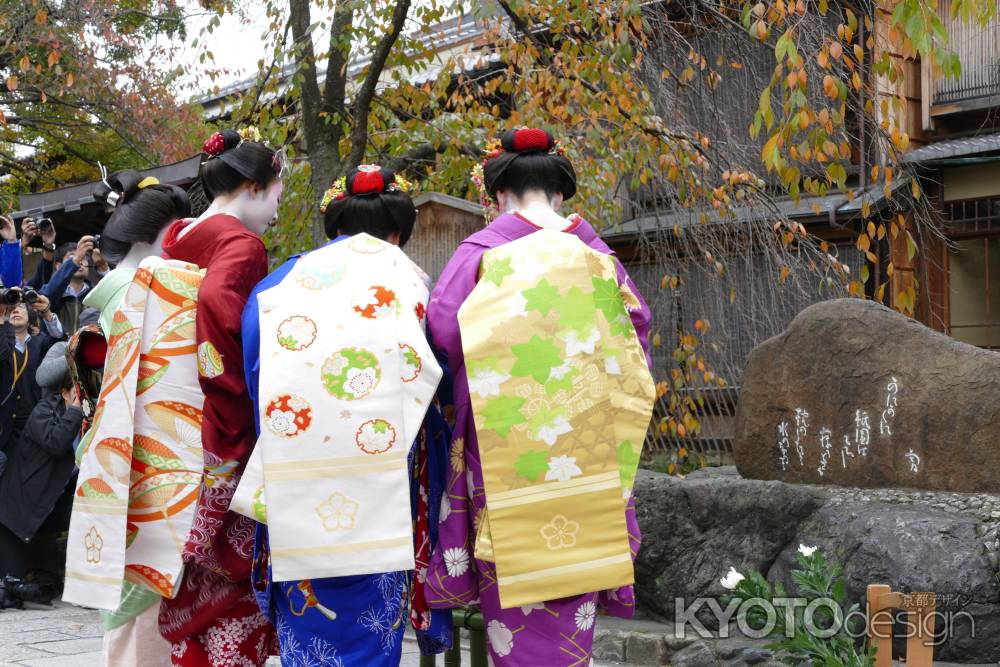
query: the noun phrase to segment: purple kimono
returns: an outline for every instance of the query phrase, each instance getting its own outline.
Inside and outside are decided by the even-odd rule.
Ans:
[[[496,667],[574,667],[590,665],[596,614],[600,607],[613,616],[632,617],[634,597],[632,586],[580,595],[512,609],[501,610],[494,564],[472,558],[475,535],[486,500],[458,321],[458,311],[475,286],[483,253],[540,229],[518,214],[503,214],[485,229],[470,236],[461,244],[443,272],[430,298],[427,321],[435,344],[446,354],[448,366],[454,380],[455,417],[448,483],[440,514],[439,542],[432,556],[427,584],[428,601],[433,608],[450,608],[478,604],[482,609],[492,663]],[[619,283],[627,283],[642,305],[630,315],[649,362],[648,341],[651,312],[620,263],[616,261]],[[604,254],[614,254],[588,223],[577,217],[564,232],[574,234],[590,247]],[[634,499],[629,499],[626,514],[633,560],[640,546],[640,533],[635,514]]]

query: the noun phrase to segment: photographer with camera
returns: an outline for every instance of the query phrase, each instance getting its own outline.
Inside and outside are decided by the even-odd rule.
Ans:
[[[54,261],[56,246],[56,230],[51,218],[44,217],[37,219],[29,217],[22,220],[21,227],[22,234],[21,239],[22,252],[26,252],[35,238],[41,238],[41,260],[38,264],[33,276],[25,281],[25,285],[37,290],[50,281],[54,273]]]
[[[39,292],[51,301],[53,310],[58,316],[66,330],[72,332],[78,328],[80,313],[84,308],[83,300],[92,288],[89,278],[94,276],[97,281],[111,269],[108,263],[101,255],[95,244],[97,239],[92,236],[85,236],[75,243],[71,242],[60,245],[55,252],[55,273],[52,278]],[[92,268],[96,270],[94,274],[90,274]]]
[[[38,367],[53,344],[65,337],[60,321],[51,310],[48,299],[32,290],[23,291],[19,288],[7,288],[0,291],[0,453],[4,452],[10,442],[16,441],[23,429],[29,415],[41,397],[41,391],[35,378]],[[29,312],[35,312],[42,320],[42,330],[33,337],[29,332],[30,317]]]

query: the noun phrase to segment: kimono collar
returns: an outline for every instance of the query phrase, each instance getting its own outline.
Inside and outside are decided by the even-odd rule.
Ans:
[[[487,247],[493,247],[504,242],[514,241],[541,229],[523,217],[509,213],[504,213],[496,218],[491,224],[484,229],[470,236],[468,241]],[[575,235],[588,245],[599,238],[591,225],[582,218],[578,216],[573,224],[564,232]]]
[[[227,213],[218,213],[207,218],[183,238],[179,238],[180,231],[193,222],[192,218],[175,221],[166,231],[163,243],[163,257],[195,263],[205,267],[215,254],[219,246],[228,242],[236,235],[249,235],[259,239],[243,226],[238,218]]]

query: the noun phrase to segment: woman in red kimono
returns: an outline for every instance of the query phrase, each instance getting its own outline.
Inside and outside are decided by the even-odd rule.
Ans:
[[[252,288],[267,275],[266,248],[260,237],[274,221],[282,192],[280,156],[260,142],[245,140],[234,130],[213,133],[202,148],[207,157],[200,171],[201,184],[212,205],[197,219],[178,220],[167,230],[163,245],[164,257],[194,263],[208,271],[198,294],[197,333],[200,383],[205,395],[202,435],[205,463],[205,474],[195,518],[184,553],[185,573],[177,597],[161,602],[160,631],[172,645],[173,664],[185,667],[219,666],[246,667],[262,666],[275,646],[273,629],[258,609],[250,584],[254,522],[227,510],[255,440],[253,409],[243,375],[240,318]]]

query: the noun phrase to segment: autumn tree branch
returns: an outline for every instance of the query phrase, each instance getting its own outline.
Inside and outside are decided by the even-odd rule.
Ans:
[[[334,117],[334,121],[341,127],[346,119],[346,89],[348,77],[348,63],[354,15],[354,2],[341,0],[337,2],[332,20],[329,53],[327,65],[324,95],[324,106]],[[338,143],[340,137],[338,128]]]
[[[278,46],[274,49],[273,58],[270,66],[262,79],[257,82],[254,101],[250,108],[251,114],[258,110],[261,98],[269,80],[275,71],[279,69],[278,61],[284,57],[284,49],[291,26],[291,18],[286,22]]]
[[[398,38],[405,23],[412,0],[397,0],[389,28],[374,50],[365,79],[355,97],[353,108],[354,123],[350,135],[351,148],[347,162],[349,166],[353,167],[361,163],[368,141],[368,116],[377,85],[390,53]]]
[[[293,37],[293,46],[297,71],[296,75],[300,78],[300,94],[303,129],[310,154],[312,155],[320,147],[314,144],[323,130],[320,114],[322,101],[317,74],[316,60],[312,38],[310,4],[309,0],[289,0],[291,30]]]

